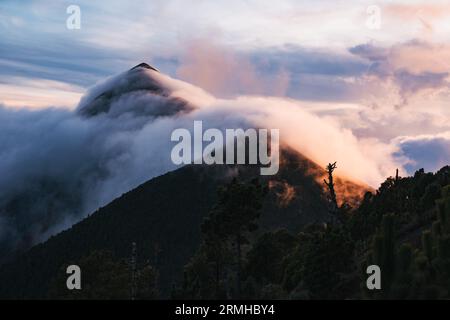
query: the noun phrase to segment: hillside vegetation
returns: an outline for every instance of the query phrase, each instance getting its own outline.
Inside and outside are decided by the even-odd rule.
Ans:
[[[131,276],[130,265],[131,245],[134,241],[137,246],[136,289],[134,298],[151,299],[165,298],[186,299],[247,298],[252,299],[272,299],[449,298],[450,280],[450,167],[445,167],[433,174],[419,170],[411,177],[390,177],[374,192],[367,192],[358,206],[351,206],[344,201],[333,207],[323,187],[311,172],[311,162],[288,153],[284,157],[284,166],[276,177],[261,179],[256,168],[233,166],[188,166],[156,178],[129,192],[66,231],[35,247],[14,261],[0,267],[0,298],[130,299]],[[78,263],[84,271],[84,287],[79,293],[65,290],[65,266]],[[366,290],[366,267],[371,264],[379,265],[382,272],[382,290]]]

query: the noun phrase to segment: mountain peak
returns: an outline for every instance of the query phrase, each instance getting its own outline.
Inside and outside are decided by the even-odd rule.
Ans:
[[[139,64],[130,69],[131,70],[133,70],[137,68],[144,68],[153,70],[159,72],[157,69],[144,62],[143,62]]]
[[[166,81],[161,81],[164,77],[157,69],[144,62],[137,65],[131,69],[109,78],[104,82],[97,85],[90,89],[88,93],[81,99],[77,109],[79,114],[83,116],[90,117],[100,114],[107,114],[112,117],[116,117],[129,112],[136,115],[144,115],[152,117],[166,116],[174,114],[181,111],[187,111],[193,108],[187,101],[177,97],[171,97],[172,86]],[[134,103],[125,103],[123,99],[133,99]],[[148,72],[146,70],[152,70],[158,73]]]

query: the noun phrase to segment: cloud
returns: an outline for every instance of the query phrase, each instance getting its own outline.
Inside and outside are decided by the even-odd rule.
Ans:
[[[226,94],[243,93],[260,93],[263,87],[271,95],[287,95],[295,98],[339,100],[354,100],[360,97],[361,90],[351,90],[342,77],[351,77],[366,70],[365,63],[342,52],[345,48],[365,41],[369,38],[389,38],[388,44],[409,40],[397,26],[389,27],[387,32],[374,33],[365,27],[366,12],[364,3],[350,7],[343,2],[322,1],[313,5],[290,0],[276,1],[232,1],[212,3],[203,2],[167,1],[135,1],[131,4],[124,1],[109,3],[82,0],[76,1],[82,11],[82,26],[80,30],[68,30],[65,26],[67,16],[65,8],[72,3],[63,1],[56,4],[47,0],[30,3],[17,2],[6,0],[0,3],[1,19],[4,23],[0,25],[0,47],[8,49],[0,51],[0,76],[5,83],[10,76],[48,79],[88,87],[106,76],[121,71],[138,60],[155,62],[166,73],[197,83],[216,94],[224,90]],[[234,90],[219,84],[219,74],[212,83],[207,82],[209,69],[205,66],[197,76],[189,68],[198,69],[201,52],[195,53],[196,49],[211,54],[217,63],[214,67],[219,69],[223,81],[232,82],[230,74],[236,74]],[[203,39],[190,45],[183,49],[186,39]],[[233,56],[231,62],[224,56]],[[217,51],[224,54],[217,58]],[[309,74],[313,83],[309,86]],[[329,96],[327,86],[331,86]]]
[[[411,3],[407,4],[393,3],[384,6],[384,9],[388,15],[405,20],[411,20],[424,19],[428,20],[433,19],[439,19],[448,17],[450,14],[450,6],[448,3],[440,2],[435,2],[431,1],[428,3]]]
[[[266,48],[247,51],[233,50],[222,44],[204,38],[185,41],[179,56],[176,60],[176,76],[184,80],[203,88],[219,97],[230,97],[242,95],[258,95],[287,97],[305,100],[339,102],[361,101],[364,97],[364,87],[353,80],[365,75],[370,63],[346,52],[333,52],[329,50],[316,48],[310,49],[293,45],[287,45],[280,48]]]
[[[373,139],[360,139],[333,119],[314,114],[299,102],[290,99],[244,96],[232,98],[217,98],[197,87],[145,68],[138,68],[113,77],[92,88],[81,101],[76,110],[56,109],[33,110],[8,108],[4,106],[0,108],[0,171],[2,175],[0,182],[0,216],[2,232],[0,246],[4,250],[29,246],[70,225],[94,210],[151,178],[176,168],[169,159],[173,144],[170,140],[171,132],[177,128],[193,129],[193,120],[203,120],[204,126],[222,129],[235,128],[264,127],[280,129],[281,142],[296,149],[321,165],[338,160],[341,175],[363,181],[374,186],[399,165],[392,155],[395,151],[392,146]]]
[[[430,89],[446,89],[449,87],[449,83],[447,82],[447,78],[449,74],[445,72],[440,73],[424,72],[417,74],[413,74],[407,71],[402,70],[394,72],[394,77],[396,82],[399,86],[401,95],[406,103],[409,96],[413,95],[421,91],[423,92]]]
[[[0,51],[0,80],[9,84],[9,77],[38,78],[66,83],[87,88],[106,76],[124,69],[137,61],[151,61],[166,73],[196,84],[219,96],[234,96],[242,94],[264,94],[320,101],[360,102],[384,90],[376,82],[362,79],[367,69],[371,75],[391,67],[384,62],[369,60],[361,56],[348,54],[345,49],[371,39],[390,48],[396,47],[398,52],[391,52],[389,62],[396,66],[392,73],[393,84],[401,86],[397,105],[409,102],[411,83],[414,82],[413,88],[427,88],[427,92],[435,92],[436,86],[444,84],[442,63],[450,61],[440,48],[396,46],[400,41],[403,45],[413,37],[419,37],[414,27],[398,28],[399,13],[405,12],[405,17],[420,15],[424,20],[437,19],[434,28],[442,31],[442,27],[438,22],[448,17],[448,5],[434,1],[409,4],[397,1],[382,6],[383,31],[376,32],[365,27],[367,2],[350,7],[343,2],[326,1],[312,5],[290,0],[274,2],[267,1],[196,3],[178,1],[136,1],[131,4],[121,1],[106,5],[101,2],[77,1],[82,11],[82,29],[74,31],[65,29],[66,7],[72,3],[64,1],[56,5],[47,0],[31,3],[28,8],[24,3],[7,0],[0,3],[4,23],[0,25],[0,46],[8,49]],[[427,62],[427,71],[415,72],[411,67],[422,65]],[[415,51],[420,59],[420,63],[412,59]],[[449,42],[445,37],[443,43]]]
[[[434,44],[417,40],[413,40],[386,48],[377,46],[370,43],[356,46],[349,49],[350,52],[371,62],[371,66],[367,70],[365,81],[369,90],[377,96],[382,96],[388,94],[392,95],[397,93],[399,99],[391,99],[393,105],[402,106],[407,105],[411,99],[426,95],[430,96],[443,92],[449,92],[450,85],[449,81],[450,71],[450,47],[446,44]]]
[[[435,171],[449,164],[450,154],[450,132],[444,132],[434,135],[403,136],[395,139],[395,143],[399,146],[400,150],[399,155],[411,160],[404,166],[410,174],[417,170],[423,168],[427,171]]]
[[[83,93],[84,89],[76,85],[72,85],[65,82],[61,82],[52,80],[39,79],[15,77],[10,77],[7,83],[2,83],[0,80],[0,88],[1,102],[11,107],[18,107],[41,108],[50,106],[72,108],[78,103]]]
[[[273,96],[284,96],[288,90],[289,84],[289,72],[285,69],[270,73],[262,73],[263,70],[253,63],[248,55],[236,53],[222,46],[203,40],[198,39],[189,41],[184,47],[183,52],[179,61],[179,66],[176,72],[178,77],[198,86],[218,96],[227,97],[245,94],[263,94]]]
[[[322,119],[327,118],[332,119],[344,130],[350,130],[359,142],[364,141],[368,145],[367,150],[377,150],[379,143],[383,156],[401,151],[401,147],[394,141],[396,137],[405,135],[436,134],[450,129],[450,125],[445,120],[449,116],[446,106],[448,99],[445,95],[448,84],[446,69],[435,60],[430,63],[427,59],[434,54],[445,58],[446,46],[413,41],[389,47],[383,47],[370,43],[350,48],[349,54],[316,49],[312,50],[296,46],[247,52],[228,52],[226,48],[198,43],[192,43],[192,55],[180,60],[180,70],[189,71],[183,76],[201,86],[214,89],[216,94],[224,96],[235,96],[241,94],[259,94],[257,89],[264,88],[265,83],[276,83],[276,77],[269,77],[283,70],[289,70],[289,81],[285,96],[309,101],[302,101],[302,108]],[[329,148],[330,153],[325,155],[327,148],[319,147],[315,150],[304,151],[318,162],[340,151]],[[240,72],[250,76],[251,81],[246,87],[240,79]],[[390,170],[395,170],[391,162],[385,170],[379,171],[386,175],[391,175]],[[354,176],[363,177],[365,172],[358,172],[359,166],[354,163]],[[379,181],[385,176],[381,175],[377,178],[364,176],[364,181]],[[306,139],[311,147],[320,145],[320,141]],[[408,161],[406,157],[397,159],[399,168]],[[265,89],[261,93],[267,95],[275,92]],[[428,166],[426,162],[418,161],[418,165]],[[282,100],[275,109],[279,112]],[[295,114],[287,118],[298,119]],[[345,163],[352,163],[347,158]],[[410,59],[411,65],[405,63]],[[345,143],[353,144],[344,139]],[[401,108],[408,104],[408,108]]]

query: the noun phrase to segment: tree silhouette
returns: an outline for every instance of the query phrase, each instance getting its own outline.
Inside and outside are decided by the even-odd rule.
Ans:
[[[262,199],[265,192],[264,188],[259,184],[258,180],[255,179],[248,183],[239,182],[235,177],[229,184],[219,190],[219,197],[217,205],[213,211],[211,217],[211,226],[219,236],[225,240],[231,240],[236,250],[236,266],[237,286],[236,290],[237,298],[239,298],[241,293],[242,253],[242,246],[248,243],[247,234],[257,229],[257,225],[254,221],[260,216],[262,205]]]
[[[326,169],[328,176],[328,181],[324,180],[325,185],[328,187],[329,194],[330,208],[330,212],[336,217],[340,220],[341,220],[338,214],[338,209],[339,209],[335,190],[335,186],[333,177],[333,173],[334,171],[337,167],[336,162],[332,163],[329,163],[326,168]]]

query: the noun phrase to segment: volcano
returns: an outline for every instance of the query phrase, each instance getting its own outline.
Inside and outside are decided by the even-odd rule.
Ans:
[[[255,165],[188,165],[155,177],[131,190],[90,214],[70,228],[33,247],[0,267],[0,298],[44,298],[48,295],[49,285],[61,268],[76,261],[94,250],[107,250],[124,259],[130,256],[132,242],[136,243],[138,260],[149,261],[159,272],[159,282],[162,295],[167,297],[173,283],[179,282],[183,275],[183,268],[200,244],[201,238],[200,225],[217,200],[217,189],[235,177],[245,180],[257,177],[270,188],[263,206],[263,212],[259,221],[260,231],[285,228],[297,233],[308,224],[329,222],[333,219],[329,211],[329,204],[324,190],[323,179],[327,173],[322,167],[291,148],[283,146],[280,152],[280,168],[277,174],[272,176],[259,176],[259,167]],[[139,119],[136,126],[141,126],[144,118],[146,122],[190,113],[197,108],[195,104],[172,94],[177,90],[176,83],[168,83],[166,77],[149,65],[142,63],[122,74],[99,85],[83,98],[76,111],[77,116],[84,119]],[[369,190],[367,186],[336,176],[336,189],[340,203],[356,204],[365,192]],[[136,103],[132,106],[126,102],[131,99]]]

